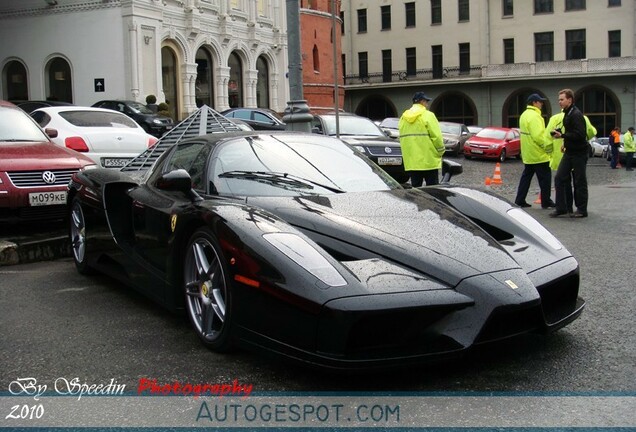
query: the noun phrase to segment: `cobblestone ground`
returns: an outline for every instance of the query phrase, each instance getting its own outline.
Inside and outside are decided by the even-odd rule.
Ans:
[[[587,173],[588,185],[608,185],[630,183],[636,183],[636,171],[627,172],[624,168],[613,170],[609,167],[609,162],[602,158],[596,157],[588,160]],[[445,158],[463,164],[463,173],[451,180],[452,184],[471,186],[485,186],[485,177],[493,177],[496,161],[490,160],[467,160],[462,156]],[[523,170],[523,164],[521,160],[515,159],[507,159],[500,167],[503,184],[487,186],[492,190],[510,200],[514,200],[519,179]],[[535,176],[532,181],[527,200],[530,204],[537,199],[539,192],[539,186]],[[552,197],[554,200],[554,188]]]

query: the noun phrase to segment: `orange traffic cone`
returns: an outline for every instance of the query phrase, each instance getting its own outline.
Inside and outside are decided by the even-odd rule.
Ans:
[[[485,184],[486,186],[490,186],[491,184],[491,177],[486,177],[485,180]]]
[[[497,162],[492,180],[492,184],[496,184],[497,185],[503,184],[501,176],[501,171],[500,164],[501,163]]]
[[[534,202],[534,204],[541,204],[541,195],[539,192],[538,197]]]

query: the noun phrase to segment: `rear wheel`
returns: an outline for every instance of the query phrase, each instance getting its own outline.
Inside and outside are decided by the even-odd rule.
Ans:
[[[194,233],[189,241],[185,256],[184,267],[184,282],[186,310],[191,323],[197,335],[207,347],[218,352],[227,351],[231,346],[230,334],[232,299],[230,286],[220,246],[210,230],[206,228],[202,228]]]
[[[502,149],[498,159],[499,161],[499,162],[503,163],[506,159],[506,148]]]
[[[82,205],[80,200],[78,197],[74,197],[72,201],[69,220],[69,233],[73,255],[73,259],[78,272],[82,274],[88,274],[93,273],[93,269],[88,264],[87,236],[86,231],[86,221]]]

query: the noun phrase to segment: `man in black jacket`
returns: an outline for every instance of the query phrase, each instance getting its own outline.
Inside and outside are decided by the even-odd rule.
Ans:
[[[564,154],[555,177],[556,201],[556,207],[554,212],[550,213],[550,217],[556,217],[567,215],[577,218],[587,217],[588,189],[586,175],[586,168],[588,156],[588,147],[586,137],[586,125],[584,117],[580,110],[574,104],[574,92],[570,89],[564,89],[559,92],[558,101],[564,113],[563,126],[561,130],[550,131],[554,138],[563,138],[563,144],[561,150]],[[571,174],[575,185],[574,198],[577,208],[576,213],[569,209],[566,198],[566,188],[570,186],[570,176]]]

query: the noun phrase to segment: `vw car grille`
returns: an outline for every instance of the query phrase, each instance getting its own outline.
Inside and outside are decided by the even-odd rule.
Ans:
[[[38,187],[55,186],[66,185],[70,182],[71,176],[78,170],[40,170],[36,171],[24,171],[8,172],[7,174],[14,186],[20,188]],[[54,175],[54,181],[52,174]]]

